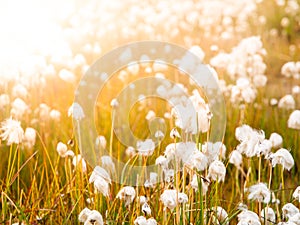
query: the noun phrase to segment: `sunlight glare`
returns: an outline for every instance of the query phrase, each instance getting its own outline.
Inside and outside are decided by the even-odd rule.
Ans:
[[[45,1],[31,0],[26,1],[16,0],[10,1],[0,1],[0,26],[1,30],[0,41],[0,64],[5,65],[17,64],[23,61],[27,57],[32,54],[49,55],[58,48],[63,40],[61,29],[59,23],[63,16],[69,13],[72,7],[71,1],[66,1],[62,2],[57,0],[49,0]]]

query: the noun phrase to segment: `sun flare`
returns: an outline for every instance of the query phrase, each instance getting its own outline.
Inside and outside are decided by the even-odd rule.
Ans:
[[[63,41],[62,36],[62,31],[59,23],[63,16],[69,13],[72,8],[72,1],[66,1],[62,2],[57,0],[40,1],[36,0],[23,1],[19,0],[14,0],[10,1],[1,1],[0,14],[0,25],[1,29],[0,44],[0,56],[1,64],[17,64],[21,62],[30,55],[38,53],[45,56],[49,55],[53,52],[58,50],[61,46]]]

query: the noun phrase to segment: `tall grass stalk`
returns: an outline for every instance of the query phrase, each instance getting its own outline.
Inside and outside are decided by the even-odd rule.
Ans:
[[[112,158],[113,156],[113,139],[114,131],[115,115],[115,109],[112,109],[112,119],[110,133],[110,139],[109,154]]]

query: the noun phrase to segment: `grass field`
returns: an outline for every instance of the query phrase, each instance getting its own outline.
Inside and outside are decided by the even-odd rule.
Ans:
[[[0,41],[0,184],[1,189],[0,208],[0,224],[135,224],[140,225],[171,224],[224,225],[228,224],[249,225],[265,224],[291,225],[300,224],[300,108],[300,0],[233,0],[139,1],[135,0],[121,1],[45,1],[45,5],[32,0],[26,3],[15,1],[0,2],[1,22],[4,31]],[[183,47],[197,55],[217,78],[223,98],[206,93],[205,89],[190,81],[190,75],[172,65],[157,64],[153,61],[127,65],[110,74],[110,79],[105,81],[92,109],[84,107],[90,99],[76,104],[75,94],[87,74],[99,58],[125,44],[146,40],[166,42]],[[227,112],[214,110],[214,104],[219,101],[224,103]],[[226,123],[224,136],[222,124],[215,124],[221,116]],[[164,80],[159,87],[154,86],[150,79]],[[210,142],[214,135],[222,137],[215,143]],[[94,126],[97,133],[96,140],[90,131]],[[119,97],[122,90],[126,94],[122,102]],[[90,90],[95,83],[89,82],[86,90]],[[127,122],[133,136],[124,128]],[[90,118],[93,124],[81,125]],[[153,90],[160,98],[148,94]],[[15,9],[16,4],[25,10]],[[102,66],[113,64],[106,61]]]

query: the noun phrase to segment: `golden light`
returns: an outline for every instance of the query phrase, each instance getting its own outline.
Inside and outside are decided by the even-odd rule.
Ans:
[[[70,0],[66,1],[50,0],[43,1],[33,0],[24,1],[20,0],[4,1],[0,1],[0,27],[1,31],[0,40],[0,64],[4,65],[22,62],[25,58],[31,54],[38,53],[43,55],[47,55],[57,47],[62,40],[62,34],[59,22],[74,6]]]

